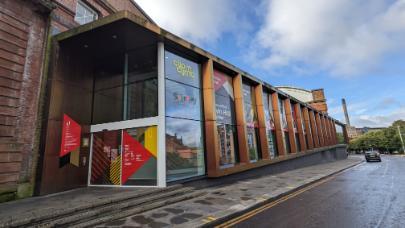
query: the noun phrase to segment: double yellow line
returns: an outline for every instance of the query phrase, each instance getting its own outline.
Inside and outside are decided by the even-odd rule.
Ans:
[[[271,202],[253,210],[246,213],[240,216],[230,220],[217,226],[214,227],[218,228],[222,228],[231,227],[248,219],[256,215],[277,205],[305,192],[326,182],[329,181],[337,176],[336,174],[319,181],[318,181],[303,188],[288,195],[281,197],[281,198]]]

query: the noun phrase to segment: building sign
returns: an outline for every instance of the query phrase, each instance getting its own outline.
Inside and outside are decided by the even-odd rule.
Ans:
[[[79,148],[80,147],[81,137],[81,126],[68,116],[68,115],[64,114],[63,121],[62,138],[61,143],[61,147],[60,151],[59,156],[62,157],[71,152]]]
[[[144,147],[141,143],[136,140],[125,130],[123,132],[123,142],[122,169],[122,173],[121,180],[123,185],[134,173],[136,173],[154,154]]]
[[[166,78],[179,82],[199,88],[200,88],[200,73],[199,64],[174,54],[168,51],[165,51],[165,72]]]

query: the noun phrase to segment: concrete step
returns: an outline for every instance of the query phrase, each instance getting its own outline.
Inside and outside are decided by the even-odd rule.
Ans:
[[[142,205],[126,208],[125,210],[118,211],[113,211],[112,213],[104,215],[99,217],[95,217],[85,222],[81,222],[73,224],[69,224],[69,227],[82,228],[88,227],[92,227],[108,222],[124,218],[129,216],[138,214],[147,211],[157,208],[173,204],[179,202],[199,197],[207,193],[200,191],[190,191],[192,192],[180,194],[163,199],[157,200],[150,202],[146,203]]]
[[[37,227],[83,227],[96,225],[105,222],[125,217],[134,213],[138,213],[175,202],[179,202],[192,196],[194,196],[193,191],[194,189],[189,187],[185,187],[157,194],[149,195],[139,198],[131,199],[99,207],[89,209],[62,216],[57,218],[54,218],[34,224],[30,224],[30,226]]]
[[[111,196],[111,198],[100,200],[95,201],[90,204],[86,204],[78,205],[74,207],[70,207],[61,209],[38,211],[32,214],[28,214],[16,215],[15,217],[6,219],[0,220],[0,227],[24,227],[29,226],[33,224],[39,224],[45,221],[49,221],[54,220],[74,214],[79,214],[84,212],[88,210],[92,210],[98,208],[102,208],[110,205],[119,204],[119,203],[138,199],[147,198],[148,196],[157,195],[164,193],[168,193],[183,188],[182,185],[175,185],[164,188],[151,189],[151,191],[146,191],[139,193],[135,188],[133,194],[116,194]]]

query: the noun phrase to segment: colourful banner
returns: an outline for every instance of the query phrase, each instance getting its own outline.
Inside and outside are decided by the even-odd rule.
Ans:
[[[145,148],[141,143],[136,140],[129,134],[124,130],[123,133],[123,153],[122,158],[123,156],[122,167],[122,184],[124,184],[129,178],[131,176],[149,160],[154,153],[152,153]]]
[[[62,137],[60,150],[59,157],[62,157],[73,151],[74,151],[80,147],[81,135],[81,126],[68,116],[68,115],[64,114],[63,121]]]

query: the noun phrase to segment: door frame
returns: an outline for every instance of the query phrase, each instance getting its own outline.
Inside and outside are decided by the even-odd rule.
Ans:
[[[157,185],[153,186],[148,186],[136,185],[132,186],[118,185],[96,185],[90,183],[91,179],[92,162],[93,148],[93,134],[98,132],[119,130],[120,131],[127,129],[145,127],[156,126],[159,132],[161,130],[159,122],[159,117],[152,117],[148,118],[138,119],[123,121],[106,123],[102,124],[92,125],[90,127],[91,136],[90,145],[90,156],[87,185],[90,186],[113,187],[166,187],[158,184],[163,182],[158,180],[165,179],[167,178],[161,174],[162,167],[159,167],[159,162],[157,165]],[[159,141],[163,141],[158,132],[157,138],[157,147],[158,151],[157,156],[157,160],[162,160],[162,155],[161,151],[164,151],[165,149]],[[122,136],[121,138],[121,145],[122,143]]]

